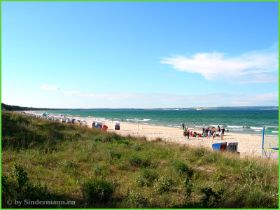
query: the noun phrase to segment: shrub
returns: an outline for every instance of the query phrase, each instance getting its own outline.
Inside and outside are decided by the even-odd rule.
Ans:
[[[114,192],[113,186],[111,183],[102,179],[94,179],[86,182],[82,185],[82,191],[84,199],[86,202],[88,206],[94,206],[100,204],[105,204],[112,200],[113,190]]]
[[[77,164],[72,160],[67,160],[69,161],[66,161],[64,166],[69,169],[73,169],[77,168]]]
[[[116,142],[119,144],[123,144],[127,146],[131,144],[130,143],[129,140],[123,139],[121,139]]]
[[[142,146],[138,144],[134,146],[135,151],[141,151],[142,150]]]
[[[257,179],[259,179],[259,177],[263,177],[265,173],[263,169],[261,167],[257,167],[257,165],[252,163],[247,163],[249,164],[245,167],[244,168],[241,173],[242,180],[244,180],[245,184],[251,185],[255,183],[256,183]]]
[[[133,208],[144,208],[148,206],[148,199],[139,193],[132,191],[131,190],[128,194],[127,199],[127,203],[128,207]]]
[[[150,170],[144,169],[144,171],[143,169],[138,177],[137,176],[136,182],[137,182],[139,186],[151,186],[153,183],[158,177],[158,176],[157,172],[156,172],[152,170]]]
[[[221,198],[221,196],[223,192],[221,190],[217,192],[213,191],[214,190],[210,187],[205,187],[207,188],[202,188],[201,191],[203,195],[201,199],[201,203],[202,207],[214,207],[218,206],[219,202]]]
[[[136,167],[144,167],[142,168],[149,167],[151,164],[151,160],[149,158],[137,156],[135,155],[133,156],[129,159],[129,161],[130,165]]]
[[[118,159],[122,158],[121,157],[121,153],[113,151],[109,151],[109,155],[111,160]]]
[[[71,171],[72,172],[76,172],[78,167],[77,163],[72,160],[66,160],[61,164],[63,165],[63,169],[67,172]]]
[[[95,176],[99,176],[104,177],[107,173],[107,167],[103,165],[96,165],[94,166],[93,167],[93,172]]]
[[[185,174],[189,177],[191,177],[193,174],[193,170],[189,168],[186,164],[180,161],[174,161],[173,164],[174,167],[177,172],[181,174]]]
[[[188,177],[187,176],[184,180],[184,184],[185,196],[187,198],[190,196],[193,191],[193,184],[190,178]]]
[[[23,167],[22,167],[19,165],[14,165],[13,174],[12,176],[16,178],[17,182],[19,188],[21,188],[27,184],[29,180],[27,174],[28,173],[24,171]]]
[[[34,185],[30,182],[27,174],[21,165],[14,165],[14,167],[11,176],[2,176],[2,201],[3,207],[7,207],[7,201],[10,200],[17,200],[21,201],[26,200],[53,200],[58,198],[59,197],[55,195],[48,192],[47,187],[40,184]],[[18,207],[13,203],[8,206],[9,207]],[[26,204],[28,205],[24,205],[24,207],[28,207],[30,205]],[[32,207],[37,207],[33,205]]]
[[[165,177],[161,177],[158,181],[155,186],[157,192],[161,194],[171,191],[173,184],[174,186],[174,181],[170,178]]]

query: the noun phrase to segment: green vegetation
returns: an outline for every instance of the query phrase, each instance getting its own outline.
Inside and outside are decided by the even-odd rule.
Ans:
[[[7,111],[21,111],[36,110],[59,110],[61,109],[57,109],[41,108],[25,107],[10,105],[4,104],[6,103],[1,103],[2,110]]]
[[[233,154],[217,153],[204,149],[195,149],[168,143],[161,141],[149,142],[142,138],[136,138],[129,136],[123,137],[113,133],[104,133],[98,130],[72,125],[63,124],[35,118],[11,112],[2,112],[2,171],[2,201],[3,207],[19,207],[14,204],[7,204],[8,200],[52,200],[75,201],[75,205],[56,204],[49,207],[162,207],[168,208],[177,207],[266,207],[278,207],[278,165],[274,161],[249,158],[241,159]],[[20,207],[35,207],[27,204]],[[37,207],[46,207],[38,205]]]

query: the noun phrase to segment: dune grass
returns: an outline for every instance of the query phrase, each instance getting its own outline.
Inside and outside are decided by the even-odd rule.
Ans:
[[[7,200],[11,199],[50,200],[75,200],[75,206],[59,204],[51,207],[161,207],[167,208],[178,207],[255,207],[278,208],[278,165],[274,161],[251,158],[241,159],[233,154],[212,152],[202,148],[196,149],[160,141],[149,142],[144,138],[137,138],[129,136],[124,137],[110,132],[105,133],[95,129],[63,124],[35,118],[12,112],[2,112],[2,203],[3,207],[18,207],[14,205],[7,205]],[[29,207],[29,204],[21,207]]]

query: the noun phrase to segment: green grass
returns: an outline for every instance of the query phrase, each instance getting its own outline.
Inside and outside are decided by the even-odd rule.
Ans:
[[[137,138],[129,136],[124,137],[110,132],[104,133],[94,129],[57,123],[31,117],[11,112],[2,112],[2,172],[2,200],[3,207],[18,207],[16,206],[8,206],[6,201],[10,199],[73,200],[77,201],[74,207],[160,207],[168,208],[179,207],[243,207],[251,208],[256,207],[278,207],[278,165],[274,161],[249,158],[241,159],[233,154],[212,152],[205,149],[195,149],[168,143],[158,140],[150,143],[143,138]],[[50,207],[70,207],[72,206],[55,205]]]

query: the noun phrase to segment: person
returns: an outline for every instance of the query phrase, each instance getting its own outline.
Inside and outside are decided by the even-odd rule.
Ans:
[[[185,125],[186,124],[182,123],[182,129],[185,130]]]
[[[221,131],[221,135],[224,135],[225,129],[226,128],[222,128]]]
[[[205,130],[205,134],[204,134],[206,138],[208,135],[209,128],[206,128]]]
[[[212,137],[211,136],[211,130],[209,128],[208,133],[208,138]]]
[[[193,135],[194,138],[195,136],[196,138],[197,134],[194,130]]]
[[[220,129],[221,131],[219,124],[218,126],[218,132],[220,132]]]
[[[223,140],[224,132],[225,132],[225,128],[223,127],[221,130],[221,140]]]
[[[212,135],[213,137],[213,141],[216,135],[216,131],[214,131]]]
[[[187,139],[189,139],[190,134],[189,131],[188,129],[186,135],[187,135]]]

